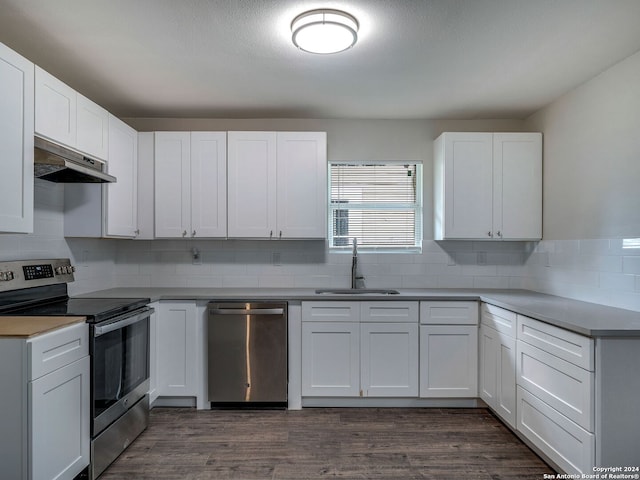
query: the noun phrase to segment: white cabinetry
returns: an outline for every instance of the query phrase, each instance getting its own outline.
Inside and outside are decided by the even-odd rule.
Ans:
[[[469,302],[421,301],[420,309],[420,397],[460,397],[471,398],[477,396],[478,356],[478,302]]]
[[[542,138],[540,133],[475,133],[445,132],[434,141],[434,179],[435,239],[525,240],[540,239],[542,234]]]
[[[0,377],[3,387],[3,394],[0,398],[0,422],[3,427],[3,434],[0,440],[0,462],[2,466],[1,477],[9,479],[72,479],[89,464],[90,430],[90,387],[88,345],[88,324],[79,323],[30,338],[0,338]]]
[[[417,397],[418,391],[418,302],[302,302],[302,395],[312,397]]]
[[[228,177],[228,236],[236,238],[326,238],[326,211],[327,161],[325,132],[229,132]]]
[[[196,306],[194,302],[185,301],[183,302],[160,302],[156,317],[156,353],[157,381],[156,388],[158,396],[177,397],[189,396],[194,398],[198,393],[198,373],[200,369],[197,364],[198,354]]]
[[[481,306],[481,321],[479,347],[480,352],[479,361],[479,384],[480,396],[494,412],[513,428],[516,428],[516,314],[483,302]]]
[[[594,345],[592,339],[518,314],[517,319],[517,429],[539,449],[566,472],[574,474],[591,474],[595,458],[594,411]]]
[[[87,154],[95,158],[106,160],[108,156],[109,115],[106,110],[78,93],[70,87],[40,68],[35,66],[35,133],[42,137]]]
[[[109,113],[109,152],[108,173],[118,178],[116,183],[96,184],[66,184],[65,189],[65,215],[64,234],[68,237],[98,237],[135,238],[139,230],[137,224],[138,135],[135,130]]]
[[[208,238],[225,237],[227,220],[226,210],[226,134],[222,132],[155,132],[155,237],[171,238],[202,237]]]
[[[34,65],[24,58],[0,43],[0,158],[2,162],[2,175],[0,175],[0,189],[4,198],[0,204],[0,232],[33,233],[33,195],[34,181],[33,166],[34,142],[33,138],[34,106]]]

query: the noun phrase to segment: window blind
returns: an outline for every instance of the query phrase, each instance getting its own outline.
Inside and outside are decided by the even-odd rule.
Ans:
[[[422,235],[422,175],[420,163],[407,164],[391,163],[360,164],[330,163],[329,188],[330,204],[329,208],[330,240],[330,247],[348,247],[352,242],[353,237],[358,237],[358,246],[384,249],[386,248],[399,249],[420,247]]]

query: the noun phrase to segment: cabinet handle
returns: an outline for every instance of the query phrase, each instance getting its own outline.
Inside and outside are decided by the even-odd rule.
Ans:
[[[497,234],[498,237],[502,237],[501,231],[498,231]]]
[[[279,237],[281,240],[282,236],[282,231],[280,231],[279,233]]]
[[[491,237],[492,237],[492,232],[490,231],[488,231],[488,236]]]
[[[192,237],[195,237],[196,235],[196,230],[193,230],[192,235]]]
[[[271,229],[270,234],[270,239],[273,238],[273,232]]]
[[[139,236],[140,232],[139,228],[138,230],[137,228],[134,232],[135,237],[136,236]]]
[[[186,238],[187,232],[185,229],[182,234],[183,239],[185,236]]]

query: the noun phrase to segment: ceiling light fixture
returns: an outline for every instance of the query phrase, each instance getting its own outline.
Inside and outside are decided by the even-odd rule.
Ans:
[[[343,11],[330,9],[318,9],[305,12],[297,16],[291,24],[292,36],[292,41],[297,47],[306,52],[318,54],[326,54],[339,53],[352,47],[356,44],[359,25],[355,17]]]

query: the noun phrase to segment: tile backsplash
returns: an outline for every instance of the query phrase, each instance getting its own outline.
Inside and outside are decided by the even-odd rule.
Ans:
[[[329,253],[324,241],[164,240],[147,241],[63,238],[63,185],[36,180],[34,233],[29,235],[0,235],[0,260],[61,257],[70,257],[76,266],[76,281],[69,286],[70,294],[79,294],[112,287],[158,286],[175,287],[287,287],[302,288],[349,287],[351,253]],[[424,241],[422,254],[360,253],[360,266],[367,288],[523,288],[585,301],[640,311],[640,239],[583,239],[579,240],[545,240],[537,242]]]

